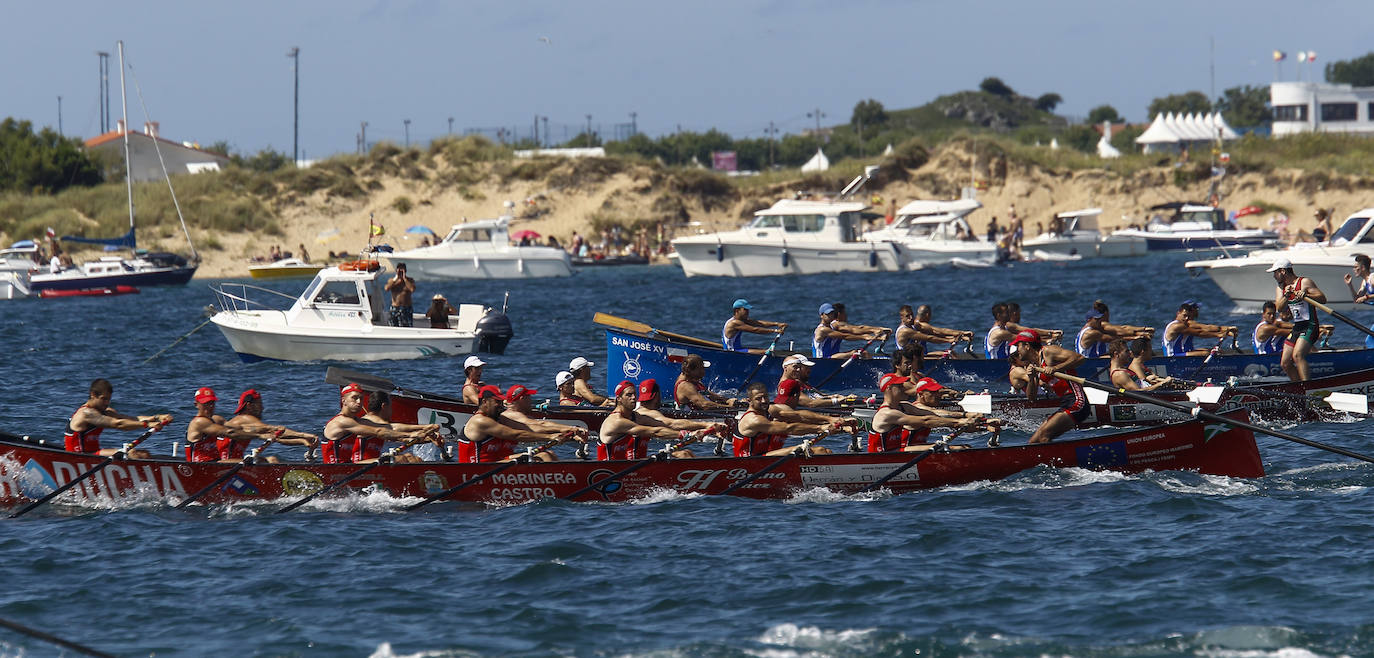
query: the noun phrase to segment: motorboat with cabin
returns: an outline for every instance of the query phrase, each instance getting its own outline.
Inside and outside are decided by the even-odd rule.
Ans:
[[[569,255],[561,248],[546,246],[519,246],[511,244],[509,233],[510,216],[456,224],[438,244],[396,252],[377,252],[377,256],[391,268],[405,262],[410,277],[420,280],[508,279],[563,277],[572,275],[572,266]]]
[[[1335,230],[1328,241],[1298,243],[1286,248],[1253,250],[1242,256],[1234,254],[1220,256],[1216,259],[1189,261],[1185,265],[1194,275],[1206,273],[1239,308],[1256,310],[1265,302],[1274,300],[1276,289],[1273,279],[1266,271],[1278,258],[1288,259],[1299,276],[1311,278],[1328,297],[1327,305],[1338,311],[1348,311],[1367,307],[1352,301],[1343,276],[1353,274],[1354,256],[1361,253],[1374,258],[1374,208],[1365,208],[1352,214]]]
[[[1147,249],[1146,240],[1142,237],[1133,235],[1103,234],[1100,230],[1099,217],[1103,211],[1100,207],[1055,213],[1055,221],[1047,231],[1034,237],[1023,240],[1021,249],[1023,253],[1040,256],[1042,252],[1049,255],[1046,259],[1051,259],[1055,256],[1110,257],[1124,257],[1145,255]]]
[[[30,278],[33,272],[38,271],[39,265],[36,259],[38,250],[37,246],[31,239],[14,243],[10,248],[0,250],[0,300],[8,300],[26,298],[33,295]]]
[[[981,238],[974,232],[967,219],[968,215],[982,207],[981,203],[973,198],[952,200],[915,200],[898,209],[893,223],[878,230],[865,233],[863,239],[874,242],[898,244],[904,268],[912,269],[952,263],[957,259],[963,263],[983,262],[992,263],[996,257],[996,245]]]
[[[323,264],[308,263],[299,258],[293,257],[278,260],[268,264],[261,264],[253,265],[248,268],[250,276],[255,279],[274,279],[307,278],[312,277],[325,267]]]
[[[1223,209],[1211,205],[1182,202],[1171,202],[1150,207],[1155,213],[1143,228],[1131,228],[1115,230],[1111,235],[1126,238],[1143,238],[1149,251],[1226,249],[1238,247],[1259,247],[1277,244],[1278,238],[1277,232],[1260,229],[1245,229],[1228,219]]]
[[[298,297],[250,284],[228,282],[211,287],[218,299],[219,310],[209,319],[218,326],[234,351],[246,362],[265,360],[300,361],[366,361],[464,355],[480,351],[501,354],[514,333],[505,314],[478,304],[460,304],[456,317],[450,319],[450,328],[430,328],[431,322],[422,314],[415,314],[413,327],[390,327],[384,286],[388,269],[374,260],[360,260],[322,269]],[[283,299],[292,301],[288,308],[280,309],[262,299],[272,299],[280,306]]]

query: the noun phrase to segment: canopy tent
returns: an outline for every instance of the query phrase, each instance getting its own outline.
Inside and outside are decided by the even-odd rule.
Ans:
[[[806,163],[801,168],[801,172],[822,171],[827,171],[830,165],[829,161],[821,149],[818,148],[817,153]]]
[[[1142,146],[1145,153],[1163,150],[1175,150],[1194,142],[1209,142],[1219,138],[1224,141],[1234,140],[1239,136],[1228,125],[1220,113],[1177,115],[1173,113],[1157,114],[1148,128],[1134,141]]]

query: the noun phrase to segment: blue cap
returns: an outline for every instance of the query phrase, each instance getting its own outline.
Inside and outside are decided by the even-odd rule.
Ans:
[[[823,303],[819,308],[819,315],[826,315],[835,312],[835,307],[830,303]]]
[[[746,299],[741,298],[734,301],[733,308],[737,309],[742,308],[747,309],[751,309],[752,307]]]
[[[1180,304],[1180,308],[1199,308],[1199,304],[1195,300],[1189,299],[1184,301]]]
[[[1085,319],[1089,320],[1094,319],[1099,319],[1103,317],[1103,313],[1095,309],[1093,309],[1086,314]]]

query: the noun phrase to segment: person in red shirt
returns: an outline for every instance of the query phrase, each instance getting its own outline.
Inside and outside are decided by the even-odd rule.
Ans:
[[[1067,431],[1074,428],[1087,417],[1091,410],[1082,386],[1053,376],[1060,372],[1071,373],[1087,359],[1081,354],[1064,348],[1051,345],[1042,345],[1039,335],[1028,329],[1019,333],[1011,342],[1019,362],[1024,365],[1026,373],[1032,378],[1032,385],[1036,380],[1049,387],[1053,394],[1061,398],[1061,407],[1043,422],[1030,437],[1028,443],[1047,443]],[[1040,386],[1026,385],[1027,400],[1034,401],[1038,398]]]
[[[118,449],[101,448],[98,439],[104,429],[127,431],[141,430],[155,426],[164,426],[172,421],[172,416],[168,414],[133,416],[121,414],[110,407],[113,390],[112,383],[99,377],[91,382],[88,400],[69,419],[64,439],[66,450],[73,452],[91,453],[107,456],[114,454]],[[146,450],[132,449],[127,456],[134,459],[146,459],[152,457]]]
[[[188,425],[186,433],[187,446],[186,457],[187,462],[239,461],[246,446],[254,439],[280,438],[283,431],[263,426],[255,431],[226,425],[222,417],[214,414],[217,398],[215,392],[209,386],[197,389],[194,396],[197,412]],[[239,457],[224,457],[235,454]]]
[[[253,389],[248,389],[241,394],[233,417],[224,423],[225,426],[256,432],[267,430],[274,432],[281,429],[281,434],[275,441],[280,444],[313,447],[317,444],[319,439],[317,435],[291,430],[283,426],[266,424],[262,418],[264,408],[261,394]],[[219,441],[221,459],[241,459],[248,442],[222,438]],[[270,456],[266,459],[270,463],[281,463],[277,457]]]
[[[394,428],[388,423],[381,423],[364,418],[364,394],[361,386],[351,382],[341,390],[341,411],[326,424],[321,449],[322,459],[326,463],[367,462],[380,456],[382,443],[386,441],[403,441],[414,442],[438,436],[439,425],[426,425],[414,430],[404,431]]]
[[[547,443],[556,440],[560,443],[586,436],[582,428],[566,427],[559,429],[537,429],[503,416],[505,397],[496,386],[486,386],[479,391],[479,403],[478,412],[472,415],[465,424],[459,439],[458,462],[463,463],[494,462],[507,461],[521,457],[515,452],[520,443]],[[541,461],[556,461],[555,457],[547,451],[535,453],[534,457]]]

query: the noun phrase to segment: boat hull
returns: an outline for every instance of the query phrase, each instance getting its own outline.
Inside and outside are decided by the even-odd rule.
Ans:
[[[1257,310],[1266,302],[1273,302],[1277,292],[1273,276],[1266,271],[1273,263],[1275,257],[1259,257],[1190,261],[1184,265],[1193,273],[1204,272],[1241,309],[1247,311]],[[1327,294],[1329,300],[1327,305],[1338,311],[1351,311],[1359,309],[1368,309],[1367,305],[1354,303],[1350,299],[1344,276],[1352,273],[1353,257],[1312,262],[1294,262],[1294,270],[1298,275],[1313,279],[1321,290]]]
[[[249,268],[250,278],[264,280],[273,280],[303,278],[313,278],[324,266],[311,266],[283,267],[262,266]]]
[[[900,248],[891,243],[828,243],[824,245],[752,243],[676,240],[675,244],[679,262],[686,276],[751,277],[843,272],[889,272],[904,269]]]
[[[194,265],[186,267],[157,268],[114,274],[106,274],[91,276],[84,275],[77,270],[55,274],[34,274],[31,278],[32,289],[36,292],[47,290],[81,290],[106,288],[115,289],[121,286],[138,287],[184,285],[190,281],[197,269]]]
[[[1148,249],[1144,238],[1119,236],[1074,235],[1069,237],[1060,237],[1040,236],[1023,242],[1021,249],[1023,254],[1032,254],[1037,251],[1067,256],[1076,254],[1086,258],[1092,257],[1111,258],[1141,256],[1146,254]]]
[[[114,287],[104,288],[76,289],[69,290],[61,289],[56,290],[50,289],[41,290],[38,294],[41,298],[52,298],[94,296],[107,296],[127,294],[136,294],[140,292],[138,288],[126,285],[119,285]]]
[[[1210,231],[1155,231],[1132,229],[1125,229],[1113,232],[1114,236],[1144,238],[1148,251],[1213,250],[1235,248],[1259,247],[1276,244],[1278,235],[1272,231],[1249,230],[1227,231],[1216,230]]]
[[[319,327],[288,327],[285,323],[285,313],[280,311],[224,311],[211,318],[239,357],[246,362],[269,360],[292,361],[359,361],[396,360],[472,354],[476,350],[477,336],[452,330],[371,326],[363,330],[339,329],[335,330]]]
[[[883,485],[893,493],[1003,479],[1035,467],[1072,467],[1133,473],[1151,470],[1186,470],[1229,477],[1262,477],[1265,471],[1252,433],[1219,423],[1187,422],[1155,428],[1033,445],[979,447],[932,454]],[[731,493],[747,498],[785,498],[807,489],[827,489],[841,493],[858,491],[906,463],[914,453],[898,452],[794,456],[777,465],[778,457],[705,457],[648,461],[632,473],[580,495],[575,500],[617,502],[633,500],[665,491],[687,494],[720,494],[733,484],[772,466],[773,470]],[[380,489],[393,496],[417,497],[435,493],[502,468],[500,472],[455,493],[454,501],[506,503],[569,496],[639,462],[566,461],[507,465],[438,462],[382,465],[346,484],[344,490]],[[134,496],[180,500],[208,486],[235,465],[227,463],[187,463],[173,458],[116,462],[57,500],[104,503]],[[13,505],[39,497],[94,467],[102,458],[12,438],[0,441],[0,503]],[[353,464],[282,463],[247,466],[199,500],[207,504],[296,497],[317,491],[358,471]],[[1244,411],[1231,413],[1232,419],[1245,420]]]
[[[375,254],[394,271],[396,264],[406,263],[409,276],[418,280],[515,279],[567,277],[572,274],[571,261],[563,250],[541,247],[513,247],[508,250],[487,253],[475,252],[468,254],[446,255],[442,256],[408,252],[390,254],[382,253]]]

